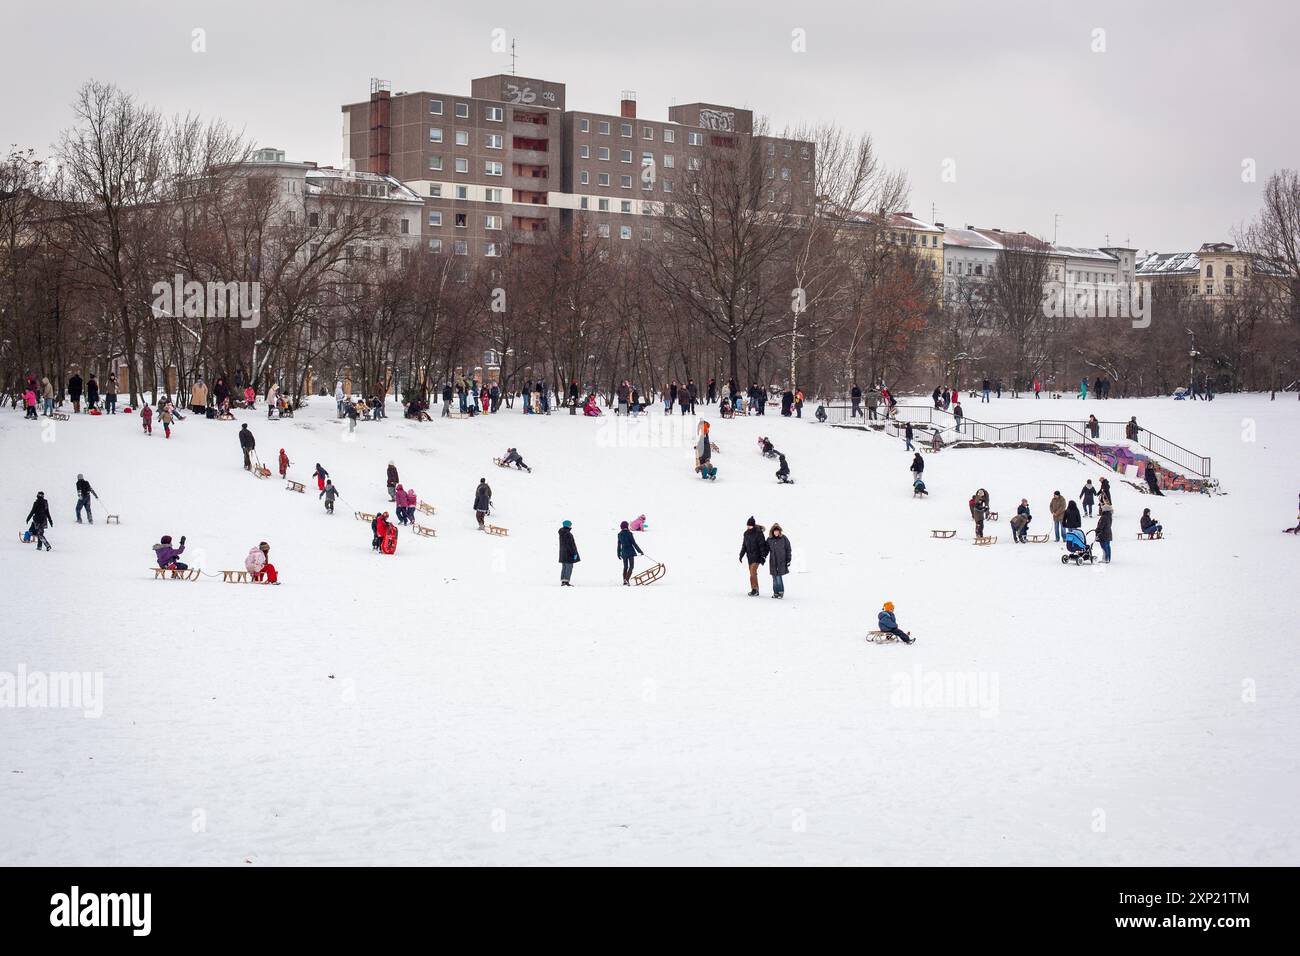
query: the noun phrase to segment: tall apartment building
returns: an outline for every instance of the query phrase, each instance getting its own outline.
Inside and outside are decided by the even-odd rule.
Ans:
[[[752,111],[715,104],[697,103],[671,106],[667,121],[637,117],[635,93],[623,92],[617,113],[567,110],[564,83],[505,74],[472,79],[470,96],[427,91],[391,93],[382,82],[373,82],[369,100],[342,106],[345,155],[353,168],[396,177],[424,199],[426,215],[422,231],[432,251],[487,258],[501,255],[508,241],[526,241],[549,231],[583,228],[616,244],[663,240],[662,217],[685,177],[698,168],[707,149],[758,147],[767,181],[761,201],[803,210],[814,207],[814,144],[768,135],[754,136]]]

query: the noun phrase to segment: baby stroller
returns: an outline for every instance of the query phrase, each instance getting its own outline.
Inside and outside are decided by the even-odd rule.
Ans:
[[[1092,564],[1095,560],[1091,544],[1088,539],[1088,533],[1078,529],[1068,529],[1063,536],[1066,547],[1066,553],[1061,556],[1062,564],[1074,563],[1078,566],[1085,562]]]

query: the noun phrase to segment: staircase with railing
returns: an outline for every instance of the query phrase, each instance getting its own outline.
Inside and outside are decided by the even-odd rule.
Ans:
[[[993,424],[962,417],[959,428],[955,416],[949,411],[931,406],[917,405],[897,405],[891,422],[921,424],[939,428],[946,444],[956,441],[970,441],[1000,444],[1045,441],[1064,446],[1107,467],[1112,467],[1102,455],[1102,444],[1135,446],[1191,475],[1204,479],[1211,478],[1211,460],[1145,428],[1139,429],[1137,440],[1127,439],[1128,422],[1099,422],[1096,438],[1089,435],[1084,423],[1059,420],[1038,420],[1026,423]],[[863,407],[855,419],[849,404],[824,405],[828,424],[868,426]],[[877,419],[885,426],[886,422],[882,417]]]

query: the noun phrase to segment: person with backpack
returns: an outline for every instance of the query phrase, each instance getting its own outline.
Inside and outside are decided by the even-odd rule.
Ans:
[[[46,528],[53,526],[52,516],[43,492],[38,492],[31,508],[25,519],[29,524],[29,531],[35,539],[37,552],[43,545],[47,552],[53,550],[45,535]]]
[[[1082,504],[1083,516],[1088,517],[1092,517],[1097,491],[1089,478],[1080,492],[1080,500]]]
[[[84,508],[89,525],[94,523],[91,508],[91,496],[98,500],[98,495],[82,474],[78,474],[76,484],[77,502],[75,511],[76,523],[82,523],[81,514]]]
[[[327,514],[334,514],[335,500],[340,496],[340,492],[330,479],[325,479],[317,499],[323,498],[325,503],[325,509]]]
[[[263,541],[250,550],[245,560],[245,568],[250,574],[253,581],[260,582],[265,578],[266,583],[272,585],[279,585],[278,573],[274,565],[269,562],[269,544]]]
[[[630,580],[633,574],[635,557],[643,553],[636,541],[627,521],[621,521],[617,539],[617,556],[622,560],[622,582],[624,586],[630,586]],[[684,388],[681,394],[685,394]]]
[[[766,543],[768,558],[768,569],[772,577],[773,599],[784,599],[784,587],[783,578],[789,571],[793,553],[790,540],[785,536],[779,523],[773,523]]]
[[[882,609],[878,614],[878,629],[884,633],[896,636],[902,643],[909,644],[915,642],[908,632],[902,631],[897,622],[895,614],[895,606],[892,601],[887,601],[882,605]]]
[[[559,561],[561,565],[561,586],[571,586],[571,577],[574,564],[579,562],[580,558],[572,531],[572,521],[565,519],[558,532],[559,542]]]
[[[748,564],[750,585],[749,596],[759,596],[758,569],[768,558],[768,547],[763,526],[757,524],[754,517],[750,516],[747,521],[739,554],[739,561]]]
[[[1066,511],[1067,505],[1066,501],[1057,489],[1054,493],[1049,505],[1049,510],[1052,516],[1055,541],[1057,542],[1061,541],[1062,523],[1062,519]]]
[[[255,439],[247,424],[242,424],[239,434],[239,441],[243,456],[244,468],[247,472],[252,470],[251,456],[255,448]]]
[[[485,478],[481,478],[476,490],[473,505],[479,531],[485,531],[484,517],[490,512],[492,491]]]
[[[1103,503],[1100,507],[1100,514],[1095,531],[1095,537],[1103,552],[1103,563],[1110,563],[1112,555],[1111,544],[1113,535],[1112,526],[1113,509],[1109,503]]]

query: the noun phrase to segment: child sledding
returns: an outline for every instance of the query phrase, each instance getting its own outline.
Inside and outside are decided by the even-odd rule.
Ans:
[[[694,470],[704,480],[716,480],[717,474],[717,468],[711,463],[712,453],[712,447],[709,435],[709,423],[705,421],[700,423],[699,430],[699,436],[696,447],[695,466]]]
[[[493,458],[494,464],[500,467],[507,468],[513,464],[517,470],[523,470],[531,474],[531,469],[524,461],[516,448],[510,447],[502,458]]]
[[[785,484],[793,484],[794,480],[790,474],[790,469],[786,457],[782,454],[778,452],[777,457],[779,461],[779,469],[774,473],[779,482]]]

